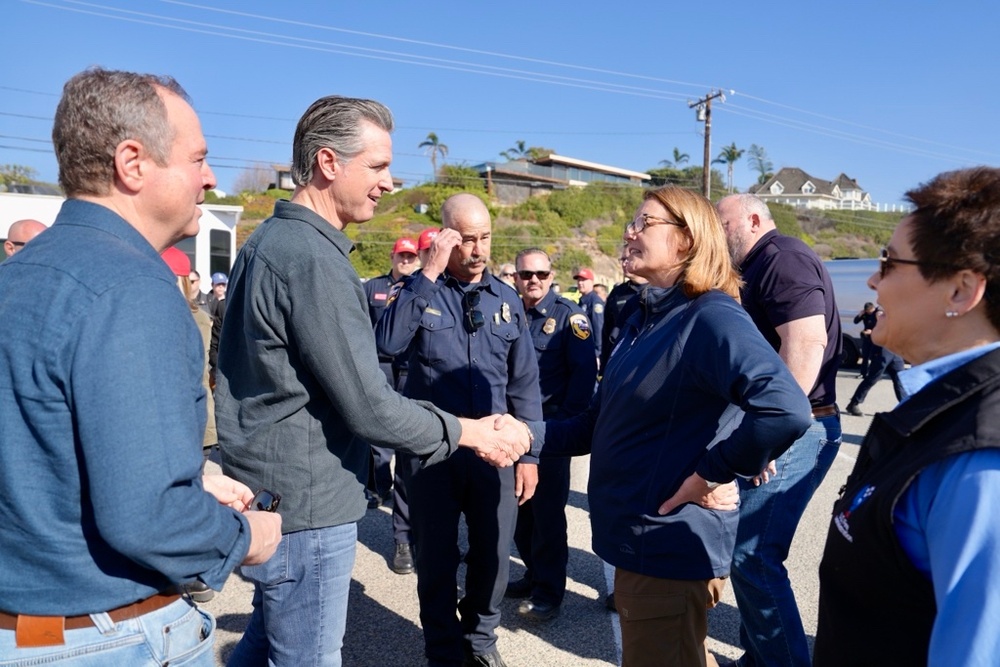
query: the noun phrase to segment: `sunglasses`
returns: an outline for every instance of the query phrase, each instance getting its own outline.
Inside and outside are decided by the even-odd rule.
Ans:
[[[516,273],[522,281],[529,281],[533,276],[537,277],[541,281],[547,280],[550,277],[552,272],[549,270],[532,271],[528,270],[520,270]]]
[[[275,512],[280,504],[281,496],[278,494],[262,488],[254,497],[250,504],[249,509],[256,511]]]
[[[481,296],[479,289],[475,289],[465,293],[462,299],[463,313],[463,326],[468,333],[474,333],[484,326],[486,321],[483,312],[477,308],[479,307]]]
[[[934,262],[928,262],[916,260],[911,260],[895,258],[888,255],[888,249],[883,247],[879,259],[879,272],[880,278],[884,278],[890,271],[893,266],[897,264],[903,265],[924,266],[935,266],[958,271],[959,267],[953,265]]]

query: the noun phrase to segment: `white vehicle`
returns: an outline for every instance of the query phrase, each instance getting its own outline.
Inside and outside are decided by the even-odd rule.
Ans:
[[[211,273],[220,272],[228,275],[236,254],[236,228],[243,211],[243,206],[205,204],[201,206],[203,213],[200,219],[200,230],[197,236],[178,242],[177,247],[188,255],[193,267],[203,278],[203,284],[209,285]],[[53,223],[64,200],[62,196],[41,195],[0,192],[0,243],[6,239],[9,226],[18,219],[32,218],[49,226]]]

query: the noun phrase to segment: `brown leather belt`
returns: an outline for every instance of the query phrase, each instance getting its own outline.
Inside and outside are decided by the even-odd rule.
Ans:
[[[65,630],[81,629],[95,626],[90,615],[84,615],[63,617],[57,616],[36,616],[12,614],[0,611],[0,629],[21,632],[26,630],[26,626],[35,623],[47,626],[57,624]],[[171,591],[157,594],[143,600],[108,611],[108,615],[114,623],[141,616],[164,607],[176,601],[181,597],[179,593]]]
[[[831,416],[835,416],[839,414],[839,408],[834,404],[831,405],[812,407],[811,416],[813,419],[817,419]]]

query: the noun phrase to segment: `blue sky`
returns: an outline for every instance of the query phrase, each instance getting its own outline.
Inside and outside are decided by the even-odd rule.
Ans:
[[[727,3],[469,2],[383,2],[219,0],[2,0],[0,35],[8,60],[0,73],[0,162],[33,166],[44,181],[57,179],[49,142],[52,115],[64,80],[89,65],[174,75],[189,92],[201,117],[220,187],[227,190],[247,165],[289,162],[295,122],[313,99],[330,94],[370,97],[388,104],[396,118],[394,174],[409,185],[430,179],[430,161],[417,146],[432,131],[449,147],[448,163],[472,165],[495,159],[518,140],[572,157],[642,171],[656,167],[678,148],[699,165],[703,154],[703,127],[686,103],[717,89],[736,91],[713,105],[712,158],[727,144],[763,146],[775,168],[795,165],[824,180],[846,172],[880,203],[898,203],[904,191],[942,171],[978,164],[1000,164],[1000,136],[995,123],[999,102],[1000,61],[993,46],[1000,21],[1000,2],[951,2]],[[746,158],[735,164],[734,185],[742,191],[756,181]]]

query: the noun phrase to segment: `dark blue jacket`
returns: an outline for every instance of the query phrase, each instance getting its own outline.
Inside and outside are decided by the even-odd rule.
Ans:
[[[616,567],[653,577],[694,580],[728,575],[739,513],[710,511],[694,504],[685,504],[667,516],[658,516],[657,509],[695,470],[709,481],[726,482],[738,475],[752,477],[810,426],[810,405],[787,368],[734,298],[713,290],[692,301],[678,288],[650,288],[645,291],[642,306],[624,323],[619,344],[610,359],[599,392],[588,411],[569,420],[535,425],[536,441],[544,440],[544,455],[592,454],[589,495],[595,553]]]

